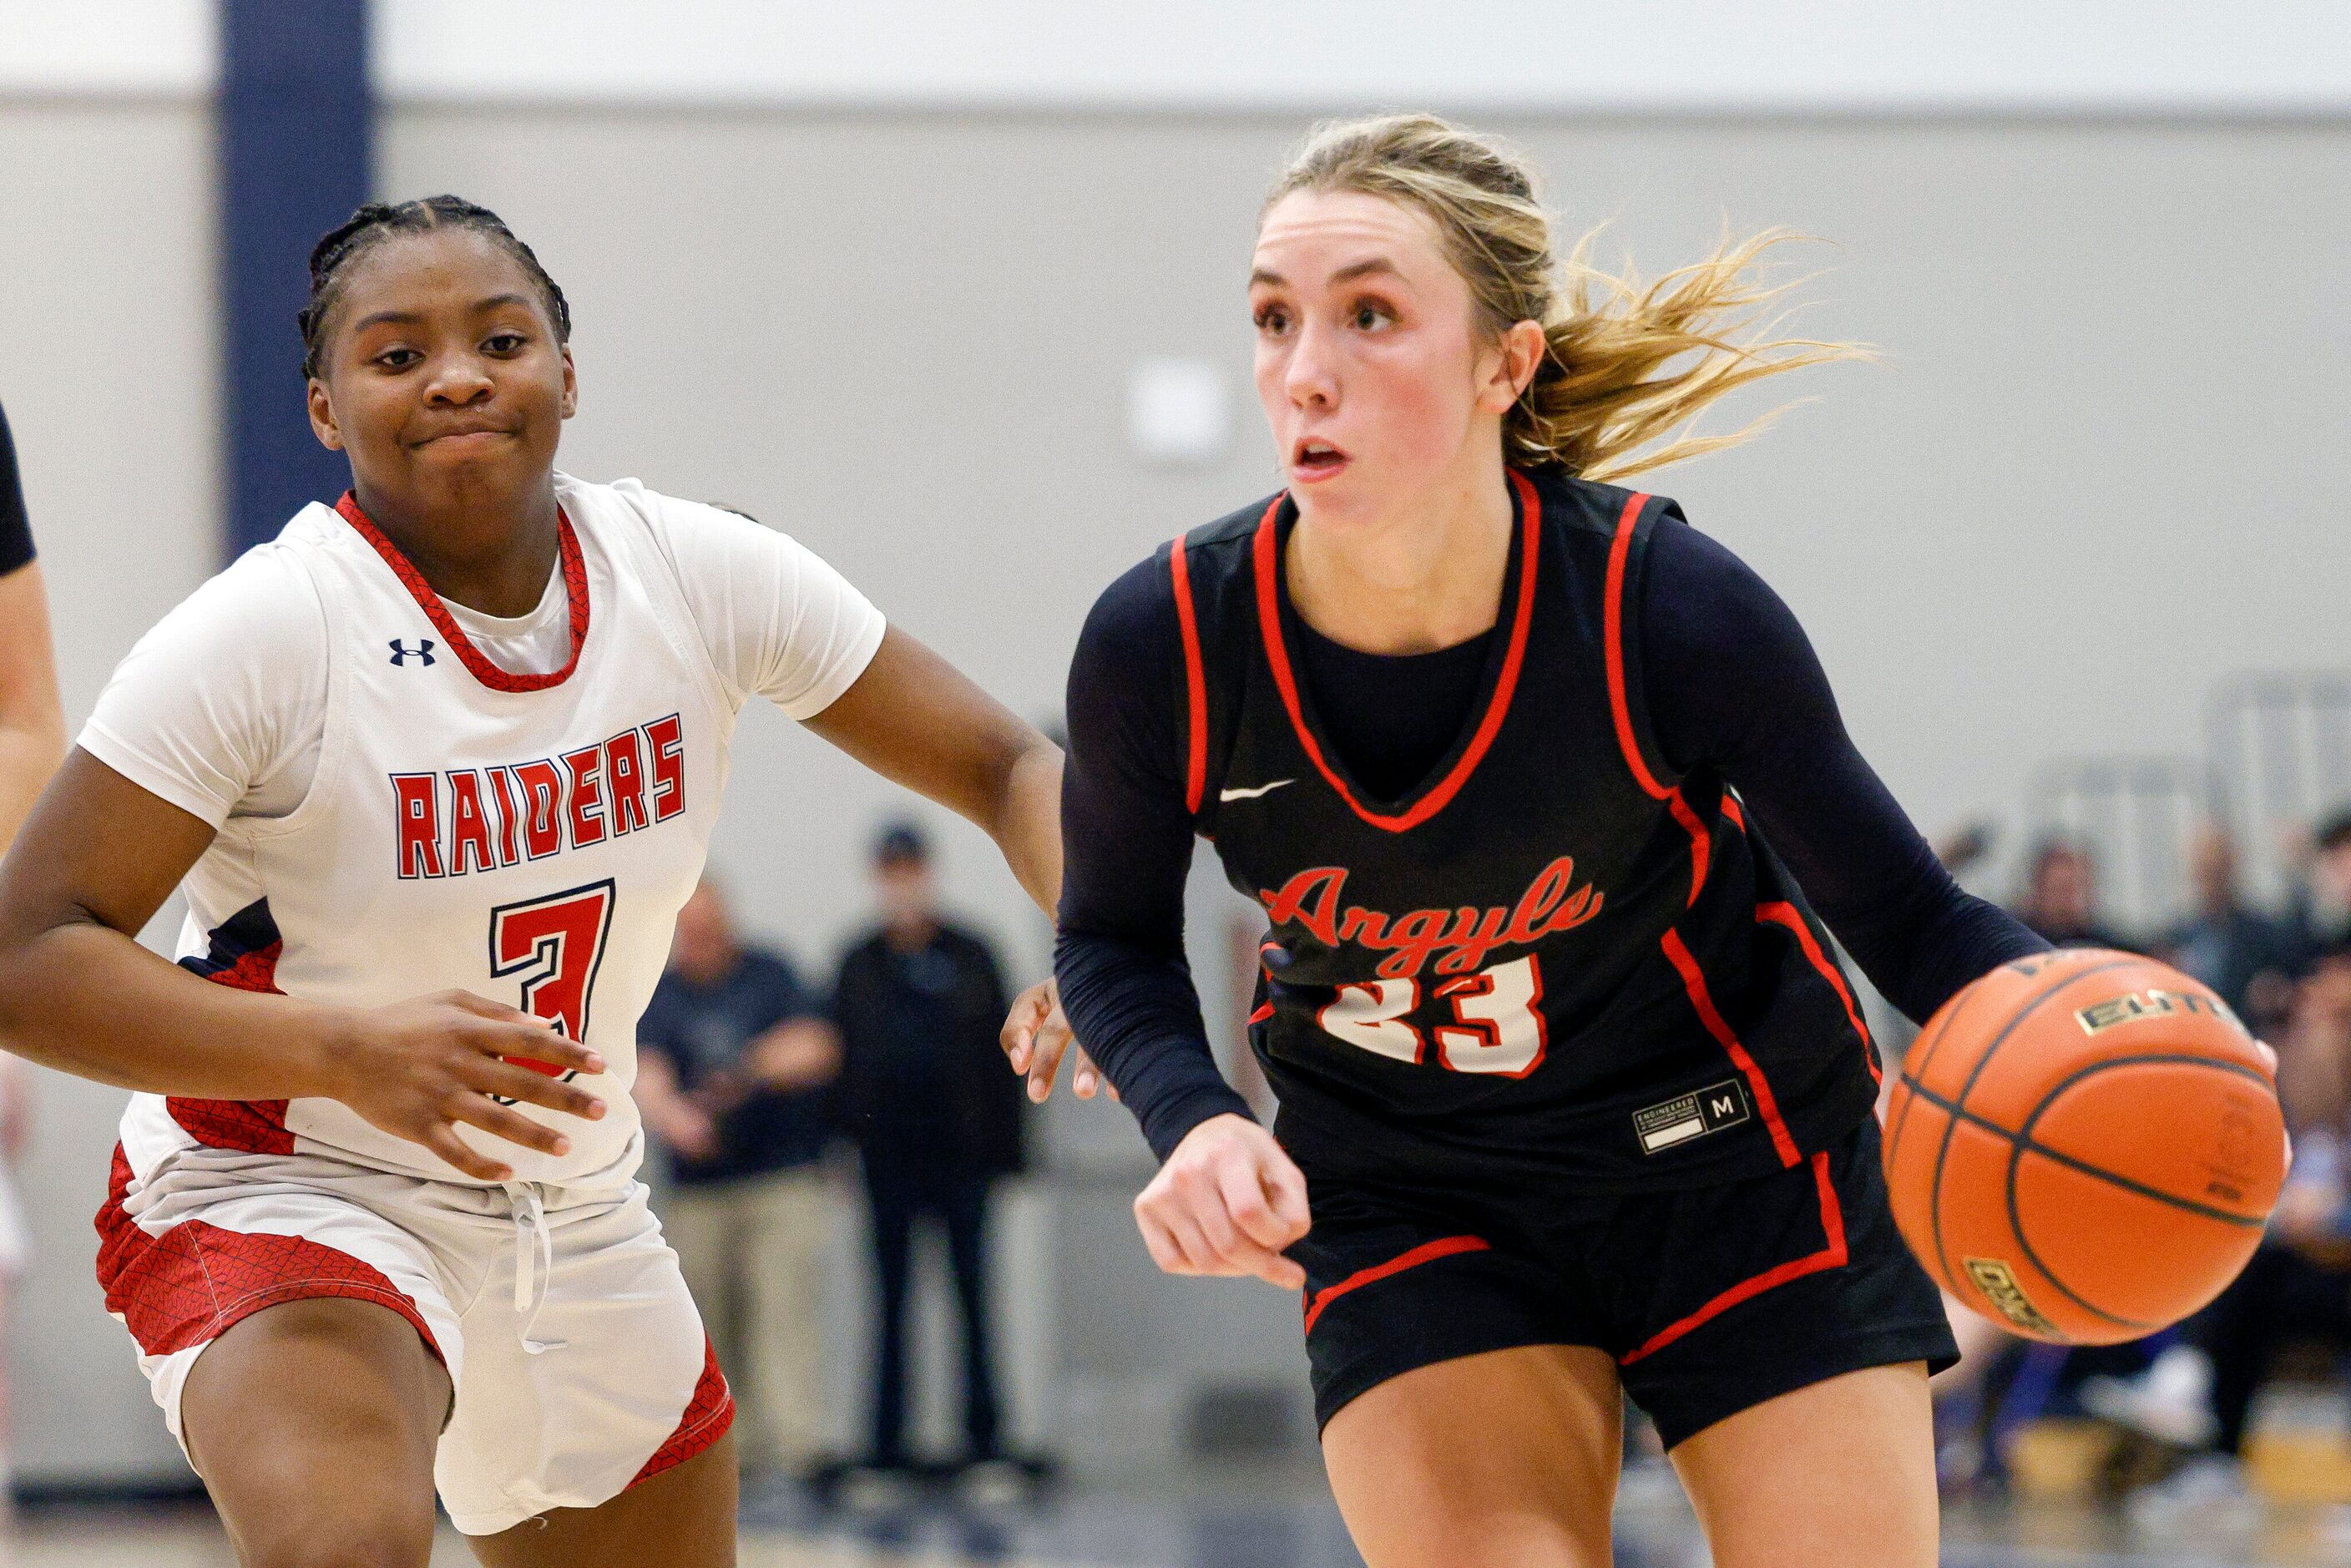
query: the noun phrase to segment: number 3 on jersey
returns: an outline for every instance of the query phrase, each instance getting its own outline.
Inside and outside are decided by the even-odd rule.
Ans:
[[[521,1009],[553,1022],[559,1031],[574,1041],[585,1040],[591,997],[611,924],[615,895],[614,883],[610,878],[545,897],[502,905],[492,909],[488,935],[491,974],[498,977],[519,977]],[[571,1071],[540,1061],[518,1057],[506,1059],[549,1076],[570,1077]]]
[[[1426,1060],[1431,1037],[1442,1065],[1451,1071],[1521,1078],[1531,1072],[1543,1058],[1547,1040],[1539,1004],[1542,994],[1537,960],[1532,954],[1473,974],[1445,979],[1433,987],[1433,997],[1450,1000],[1454,1021],[1424,1031],[1408,1019],[1424,1000],[1421,982],[1415,978],[1387,978],[1342,987],[1336,998],[1321,1009],[1317,1021],[1333,1037],[1380,1055],[1416,1064]]]

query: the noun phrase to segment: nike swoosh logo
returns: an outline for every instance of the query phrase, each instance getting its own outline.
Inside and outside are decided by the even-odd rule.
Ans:
[[[1258,798],[1295,781],[1291,779],[1282,779],[1254,788],[1220,789],[1219,800],[1222,803]]]

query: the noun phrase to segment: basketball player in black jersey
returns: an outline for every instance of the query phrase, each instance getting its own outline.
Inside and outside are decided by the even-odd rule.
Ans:
[[[1827,931],[1914,1017],[2040,940],[1955,887],[1846,737],[1816,659],[1777,597],[1664,499],[1593,481],[1687,455],[1697,442],[1627,455],[1732,384],[1836,352],[1823,344],[1722,349],[1723,319],[1756,303],[1740,246],[1650,290],[1557,297],[1546,225],[1524,171],[1489,143],[1414,116],[1327,128],[1302,152],[1262,214],[1251,280],[1258,382],[1290,487],[1180,539],[1113,585],[1089,620],[1071,673],[1059,982],[1070,1019],[1165,1163],[1135,1207],[1152,1256],[1171,1273],[1249,1274],[1299,1288],[1333,1491],[1372,1568],[1606,1563],[1624,1394],[1655,1418],[1721,1564],[1931,1564],[1938,1533],[1926,1375],[1955,1354],[1939,1296],[1895,1233],[1878,1169],[1875,1050]],[[1250,1040],[1282,1104],[1276,1134],[1262,1130],[1216,1072],[1180,949],[1183,877],[1196,832],[1270,922]],[[1060,1037],[1011,1030],[1013,1064],[1049,1086]]]

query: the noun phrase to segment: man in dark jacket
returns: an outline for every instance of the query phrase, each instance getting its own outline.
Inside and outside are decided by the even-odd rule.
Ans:
[[[2196,901],[2195,913],[2166,936],[2158,950],[2169,962],[2211,988],[2255,1032],[2283,1028],[2303,956],[2291,927],[2248,908],[2241,895],[2233,839],[2219,823],[2207,823],[2198,831],[2189,857]]]
[[[737,1452],[747,1469],[798,1471],[818,1458],[825,1424],[822,1389],[824,1261],[832,1230],[832,1195],[822,1166],[829,1135],[828,1085],[840,1065],[839,1043],[784,956],[741,938],[716,882],[705,880],[679,911],[669,966],[640,1023],[636,1097],[652,1136],[668,1156],[673,1182],[661,1207],[664,1222],[737,1402]]]
[[[912,1234],[917,1217],[932,1215],[945,1228],[964,1326],[966,1458],[976,1463],[999,1458],[999,1409],[989,1344],[987,1221],[990,1182],[1021,1168],[1022,1082],[1005,1068],[998,1037],[1009,1002],[994,956],[982,939],[941,919],[926,842],[915,828],[901,824],[885,830],[875,844],[872,873],[883,919],[880,926],[847,952],[837,981],[833,1010],[844,1048],[841,1092],[848,1131],[862,1151],[870,1205],[880,1311],[870,1464],[883,1469],[905,1466],[905,1322]]]

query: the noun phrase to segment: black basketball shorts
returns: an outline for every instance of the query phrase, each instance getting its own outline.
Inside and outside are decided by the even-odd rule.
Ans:
[[[1898,1236],[1884,1186],[1876,1122],[1867,1118],[1853,1134],[1795,1166],[1762,1176],[1699,1188],[1607,1197],[1548,1192],[1500,1197],[1309,1179],[1312,1229],[1289,1254],[1306,1269],[1305,1328],[1320,1424],[1377,1384],[1426,1364],[1514,1346],[1555,1343],[1600,1347],[1616,1360],[1625,1391],[1652,1418],[1668,1448],[1736,1412],[1817,1382],[1870,1366],[1923,1360],[1938,1371],[1959,1358],[1938,1291]]]

